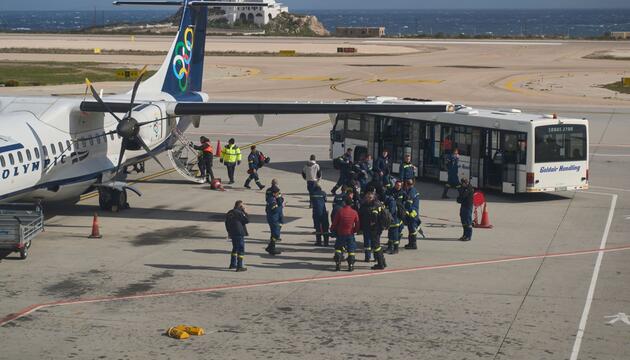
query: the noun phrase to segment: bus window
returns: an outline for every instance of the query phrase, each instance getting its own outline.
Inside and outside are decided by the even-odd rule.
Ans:
[[[587,146],[586,125],[551,125],[547,126],[540,126],[535,129],[535,163],[574,161],[585,161],[587,156],[586,152]]]
[[[462,126],[458,126],[453,129],[451,137],[452,143],[452,149],[458,148],[460,155],[466,156],[470,156],[471,152],[472,138],[472,128]],[[444,147],[446,147],[447,141],[445,136]]]
[[[411,148],[411,122],[407,120],[388,118],[381,118],[380,125],[380,139],[382,146],[381,151],[384,149],[388,149],[392,158],[392,161],[396,163],[402,163],[405,149]]]
[[[361,118],[358,114],[354,114],[346,120],[345,137],[346,138],[358,139],[363,140],[368,140],[368,124],[366,120]]]
[[[331,132],[331,140],[334,142],[343,142],[344,140],[344,132],[345,124],[346,120],[340,116],[338,116],[334,129]]]

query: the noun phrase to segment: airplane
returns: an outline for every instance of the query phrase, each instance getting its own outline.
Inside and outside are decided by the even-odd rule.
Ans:
[[[384,101],[304,102],[295,101],[279,102],[227,102],[209,101],[209,96],[202,92],[202,87],[208,6],[235,6],[234,2],[183,0],[179,1],[115,1],[114,5],[169,5],[183,7],[181,24],[164,62],[153,76],[143,82],[144,70],[129,92],[103,98],[87,79],[86,85],[94,100],[57,97],[0,97],[0,203],[19,203],[77,202],[82,194],[97,190],[99,194],[99,205],[104,210],[119,211],[127,205],[127,189],[141,196],[139,191],[126,182],[125,167],[153,158],[163,167],[155,156],[173,147],[177,133],[184,133],[191,124],[197,127],[202,115],[254,115],[261,125],[264,114],[330,114],[354,112],[387,113],[431,112],[454,111],[450,102]],[[237,6],[263,6],[265,4],[244,2]]]

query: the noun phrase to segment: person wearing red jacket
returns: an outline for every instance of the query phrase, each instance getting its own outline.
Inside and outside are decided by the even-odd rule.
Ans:
[[[345,248],[348,253],[348,271],[353,271],[354,269],[356,244],[355,235],[360,228],[359,216],[357,212],[352,208],[353,202],[351,198],[347,197],[344,200],[344,207],[336,212],[331,229],[336,233],[335,252],[334,258],[336,266],[336,271],[340,271],[340,266],[342,259],[342,253]]]

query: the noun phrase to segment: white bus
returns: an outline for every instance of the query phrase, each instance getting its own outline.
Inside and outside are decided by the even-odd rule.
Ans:
[[[417,177],[442,181],[447,181],[446,154],[456,148],[460,152],[459,176],[470,178],[474,187],[492,189],[511,194],[527,192],[546,192],[588,189],[588,163],[589,159],[588,120],[582,119],[558,118],[554,115],[543,115],[527,114],[515,109],[505,110],[483,110],[457,105],[454,112],[435,113],[385,114],[340,114],[336,117],[331,135],[330,158],[341,156],[346,148],[353,148],[356,161],[369,152],[376,159],[384,149],[388,149],[393,161],[393,173],[398,173],[404,154],[410,153],[417,170]],[[384,101],[409,101],[388,98]]]

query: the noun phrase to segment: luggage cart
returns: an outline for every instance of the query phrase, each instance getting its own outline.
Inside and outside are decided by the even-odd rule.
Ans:
[[[32,241],[36,236],[44,230],[44,217],[43,212],[40,206],[17,204],[0,205],[0,254],[5,256],[13,252],[18,252],[22,260],[27,258]]]

